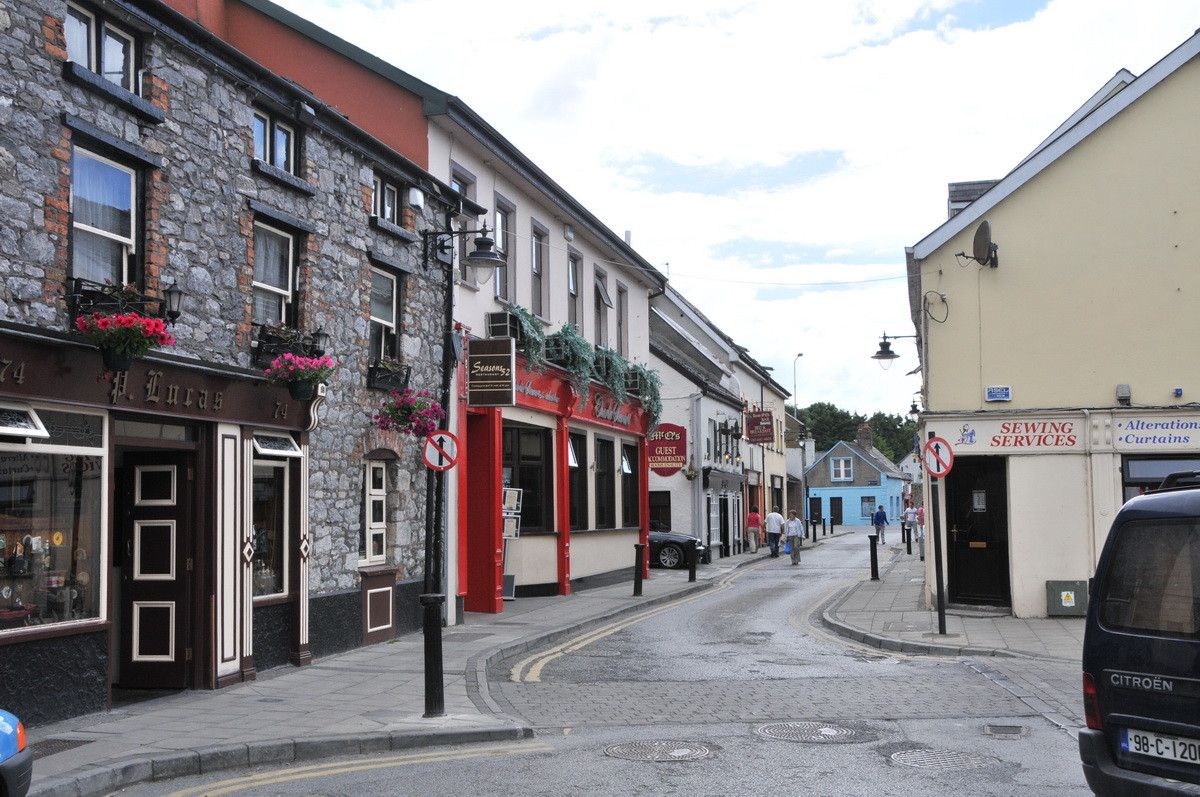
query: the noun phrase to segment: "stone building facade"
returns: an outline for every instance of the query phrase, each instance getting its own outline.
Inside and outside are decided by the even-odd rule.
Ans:
[[[424,566],[425,488],[417,440],[375,428],[371,419],[391,391],[369,376],[384,354],[403,360],[415,388],[440,382],[447,274],[422,262],[421,230],[432,229],[457,200],[452,189],[362,131],[290,80],[280,79],[160,3],[14,0],[0,9],[0,358],[8,378],[0,377],[0,702],[34,724],[107,707],[116,688],[215,688],[415,628]],[[91,313],[160,315],[176,288],[186,297],[181,317],[168,328],[176,341],[128,364],[104,365],[95,345],[74,328],[75,317]],[[322,350],[342,364],[314,399],[298,399],[263,377],[263,364],[284,350],[317,357]]]

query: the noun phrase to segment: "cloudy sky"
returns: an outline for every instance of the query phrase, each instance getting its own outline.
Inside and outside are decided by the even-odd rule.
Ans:
[[[638,253],[669,275],[672,283],[791,390],[795,380],[799,405],[825,400],[857,412],[905,413],[920,385],[913,340],[898,340],[893,348],[903,357],[886,373],[871,358],[881,334],[912,335],[904,276],[904,247],[916,243],[946,219],[946,183],[1002,177],[1121,67],[1139,75],[1200,27],[1200,0],[696,0],[455,0],[278,0],[283,6],[466,102],[619,235],[629,231]]]

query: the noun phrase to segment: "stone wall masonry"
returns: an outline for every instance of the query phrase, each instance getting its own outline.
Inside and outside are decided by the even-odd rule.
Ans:
[[[411,386],[436,390],[440,380],[445,273],[440,265],[424,270],[420,244],[371,228],[365,207],[375,166],[374,160],[320,127],[301,127],[303,177],[316,191],[311,195],[252,170],[252,114],[259,87],[239,83],[170,36],[145,37],[148,99],[167,113],[161,125],[147,122],[101,94],[63,80],[62,0],[8,0],[0,9],[0,305],[0,320],[58,331],[67,329],[66,309],[60,298],[68,270],[70,150],[83,137],[64,126],[64,114],[163,160],[161,169],[146,169],[139,244],[146,253],[146,289],[174,282],[187,293],[185,315],[172,330],[178,342],[172,352],[197,362],[251,369],[252,200],[313,225],[315,232],[304,237],[299,262],[301,327],[310,332],[320,326],[332,336],[327,353],[344,364],[329,385],[318,428],[310,434],[311,586],[314,595],[357,587],[358,537],[363,520],[363,455],[382,446],[399,455],[388,471],[396,492],[388,508],[390,557],[406,579],[422,576],[425,484],[418,440],[373,430],[371,418],[388,394],[366,387],[370,270],[368,251],[412,269],[402,280],[402,355],[413,367]],[[432,200],[419,222],[409,208],[404,222],[427,230],[437,225],[439,209]],[[286,90],[276,81],[268,94]],[[119,3],[104,8],[119,15]]]

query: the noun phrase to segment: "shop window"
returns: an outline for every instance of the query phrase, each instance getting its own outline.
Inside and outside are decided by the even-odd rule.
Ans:
[[[125,285],[135,281],[134,259],[137,255],[136,238],[136,193],[138,174],[135,169],[77,147],[73,153],[71,175],[71,276],[102,284]]]
[[[26,627],[100,618],[103,614],[99,589],[106,553],[102,547],[104,528],[101,512],[102,497],[108,493],[104,416],[39,407],[34,414],[43,426],[47,436],[6,436],[0,446],[0,632]]]
[[[135,37],[114,22],[92,11],[74,4],[68,4],[64,27],[68,59],[127,91],[136,93],[136,56]]]
[[[553,531],[553,493],[551,471],[550,430],[533,427],[509,425],[504,427],[502,436],[503,444],[502,468],[503,486],[522,490],[521,531]]]
[[[259,597],[286,593],[286,576],[289,514],[288,509],[287,460],[255,460],[253,464],[252,498],[253,550],[252,564],[253,596]]]
[[[602,529],[610,529],[615,527],[617,502],[615,474],[615,445],[613,440],[596,437],[594,442],[595,448],[595,467],[596,527]]]
[[[832,458],[830,462],[831,472],[831,481],[853,481],[853,459],[848,458]]]
[[[638,446],[625,444],[621,448],[622,527],[640,527],[640,480],[638,450]]]
[[[588,472],[587,439],[586,434],[569,434],[568,443],[570,506],[570,530],[579,530],[588,528]]]
[[[364,512],[365,516],[359,537],[359,558],[363,564],[382,564],[386,558],[386,517],[387,475],[385,462],[367,462],[365,478]]]
[[[863,496],[860,500],[860,517],[865,518],[872,518],[876,509],[876,500],[874,496]]]

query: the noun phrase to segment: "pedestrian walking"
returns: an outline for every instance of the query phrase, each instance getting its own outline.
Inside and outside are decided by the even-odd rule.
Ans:
[[[788,517],[785,524],[785,534],[789,550],[792,565],[797,565],[800,561],[800,552],[805,533],[803,521],[796,517],[796,510],[789,510]]]
[[[917,537],[919,549],[920,560],[924,562],[925,556],[925,512],[923,504],[917,508]]]
[[[784,527],[785,521],[778,506],[773,506],[771,512],[765,517],[765,523],[769,548],[770,548],[770,558],[778,558],[780,542]]]
[[[915,533],[917,522],[917,509],[910,501],[904,510],[903,515],[904,532],[903,533],[904,541],[910,541]]]
[[[872,519],[875,531],[878,537],[878,543],[881,545],[886,544],[885,535],[888,519],[885,511],[883,505],[878,505],[878,510],[874,514]]]
[[[761,530],[761,519],[757,505],[752,505],[751,510],[747,516],[745,539],[751,553],[755,553],[759,546]]]

